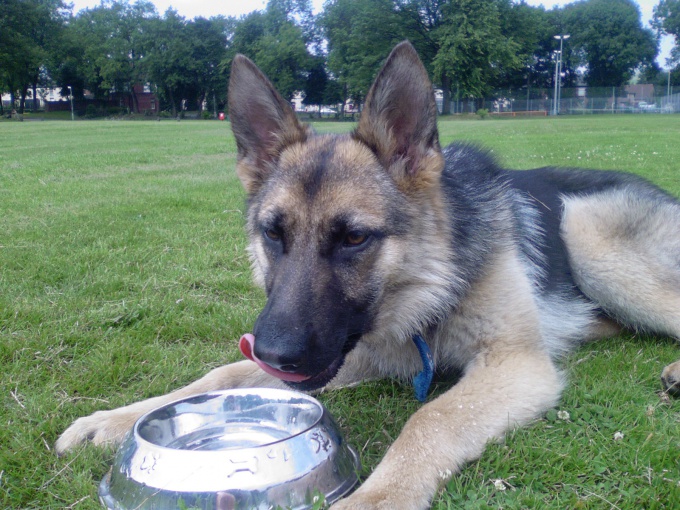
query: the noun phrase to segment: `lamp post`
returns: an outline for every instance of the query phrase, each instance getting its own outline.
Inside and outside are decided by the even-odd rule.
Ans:
[[[554,80],[555,82],[554,89],[553,111],[553,115],[557,115],[557,107],[558,83],[559,61],[560,57],[559,53],[556,49],[554,52],[555,58],[555,76]]]
[[[70,102],[71,111],[71,115],[72,121],[74,120],[74,116],[73,99],[73,94],[72,87],[68,85]]]
[[[561,98],[561,81],[563,49],[563,41],[570,37],[569,33],[564,35],[557,35],[553,38],[560,40],[560,49],[559,51],[558,62],[556,62],[556,66],[558,67],[558,71],[556,71],[556,98],[555,115],[559,114],[559,102]]]

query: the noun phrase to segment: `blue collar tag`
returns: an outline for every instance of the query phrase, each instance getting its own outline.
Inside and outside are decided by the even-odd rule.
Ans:
[[[417,374],[413,381],[416,399],[422,402],[426,400],[428,391],[432,381],[434,372],[434,364],[432,354],[430,348],[421,336],[417,334],[412,337],[423,362],[423,370]]]

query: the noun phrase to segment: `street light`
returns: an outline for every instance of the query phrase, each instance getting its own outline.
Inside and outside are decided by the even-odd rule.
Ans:
[[[558,61],[556,63],[556,84],[555,88],[556,90],[555,115],[559,114],[559,104],[561,93],[561,78],[562,70],[563,48],[563,41],[570,37],[569,33],[564,35],[557,35],[553,38],[560,40],[560,48],[558,57]]]
[[[73,99],[73,93],[72,88],[71,86],[67,86],[69,90],[69,94],[71,110],[71,115],[72,121],[74,120],[74,116]]]
[[[555,55],[555,69],[554,88],[553,111],[553,115],[557,115],[557,107],[558,83],[559,63],[560,57],[559,52],[560,51],[556,50],[552,53]]]

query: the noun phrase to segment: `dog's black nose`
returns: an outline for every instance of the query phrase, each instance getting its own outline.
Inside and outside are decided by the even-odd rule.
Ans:
[[[291,353],[277,352],[275,350],[259,349],[256,343],[255,350],[255,355],[262,361],[273,368],[282,372],[291,373],[298,373],[303,365],[303,360]]]
[[[300,368],[301,364],[283,364],[279,366],[273,365],[271,365],[275,368],[283,372],[292,373],[296,373]]]
[[[271,367],[279,371],[287,373],[300,373],[305,366],[307,354],[307,349],[302,339],[278,330],[276,334],[272,334],[265,328],[257,328],[265,331],[255,335],[256,339],[254,346],[254,353],[257,358]]]

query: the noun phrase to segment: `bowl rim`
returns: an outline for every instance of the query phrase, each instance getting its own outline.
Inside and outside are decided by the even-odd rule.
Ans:
[[[321,402],[309,394],[290,389],[280,388],[254,387],[250,388],[237,388],[222,390],[215,390],[196,394],[174,400],[149,411],[138,418],[131,430],[135,442],[140,442],[155,449],[171,451],[185,451],[203,455],[220,453],[228,450],[194,450],[170,447],[153,442],[143,437],[139,432],[139,428],[150,415],[162,410],[196,398],[209,396],[213,397],[232,395],[258,394],[262,392],[271,392],[290,397],[286,400],[294,398],[303,398],[316,407],[319,412],[315,420],[299,431],[277,440],[257,445],[230,449],[230,451],[243,451],[267,447],[291,440],[305,433],[319,424],[328,412]]]

